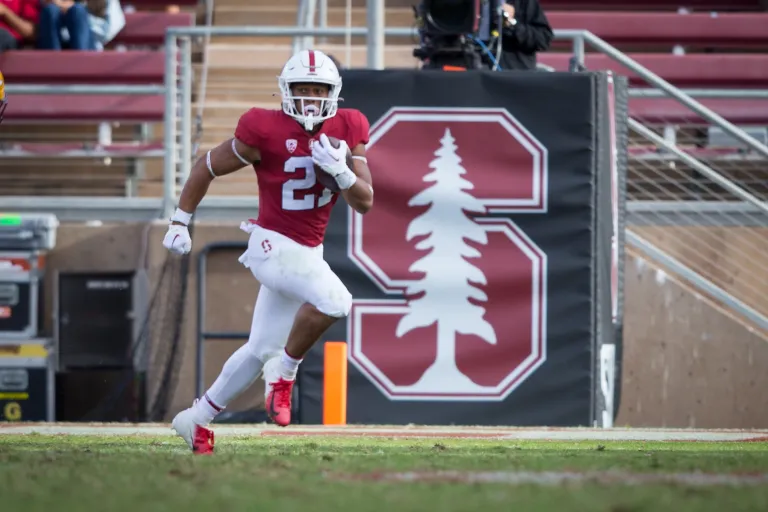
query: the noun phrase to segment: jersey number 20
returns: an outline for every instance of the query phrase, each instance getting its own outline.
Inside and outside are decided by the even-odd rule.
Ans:
[[[328,204],[331,200],[332,196],[332,192],[324,187],[322,194],[318,195],[308,191],[315,186],[317,182],[313,161],[311,157],[291,157],[285,163],[284,172],[299,176],[289,180],[284,183],[282,189],[282,209],[293,211],[309,210],[322,207]]]

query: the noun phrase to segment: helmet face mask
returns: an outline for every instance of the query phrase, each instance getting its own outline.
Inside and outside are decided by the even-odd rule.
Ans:
[[[311,131],[322,122],[335,116],[338,109],[339,96],[341,89],[341,79],[337,67],[329,57],[320,51],[304,50],[291,57],[285,65],[278,79],[282,100],[282,108],[285,113],[300,123],[306,131]],[[312,84],[323,84],[328,87],[327,96],[311,94]],[[297,88],[299,94],[293,93]]]

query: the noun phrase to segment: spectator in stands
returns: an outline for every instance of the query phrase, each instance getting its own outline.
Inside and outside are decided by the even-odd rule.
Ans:
[[[0,52],[18,48],[22,45],[24,41],[33,41],[35,34],[35,26],[38,21],[40,10],[40,0],[0,0]]]
[[[42,0],[45,4],[41,13],[38,31],[38,48],[49,50],[60,50],[64,48],[74,50],[103,50],[104,46],[125,26],[125,18],[119,0],[87,0],[83,1],[67,0]]]
[[[478,36],[487,45],[501,20],[502,31],[500,35],[502,50],[499,66],[502,70],[535,70],[537,63],[536,54],[549,49],[553,36],[553,31],[540,5],[538,0],[481,0],[481,18]]]
[[[95,40],[95,45],[97,50],[103,50],[106,45],[124,28],[126,21],[122,6],[119,0],[106,0],[106,6],[103,18],[90,14],[91,26],[91,30]]]

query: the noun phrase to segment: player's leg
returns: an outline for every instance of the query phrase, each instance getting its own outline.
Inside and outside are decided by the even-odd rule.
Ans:
[[[232,401],[250,386],[260,374],[266,361],[280,354],[300,303],[262,285],[259,293],[254,311],[249,339],[247,343],[240,347],[226,362],[219,376],[204,396],[203,407],[204,412],[200,419],[208,423]]]
[[[297,301],[301,306],[293,311],[292,327],[283,342],[283,346],[289,345],[280,357],[266,363],[264,370],[266,386],[267,412],[276,423],[284,426],[290,423],[291,394],[298,367],[304,355],[326,330],[337,320],[346,316],[351,308],[352,296],[322,257],[322,246],[312,248],[301,245],[280,234],[252,225],[248,228],[252,232],[248,250],[240,259],[263,285]]]
[[[321,259],[316,262],[310,279],[306,279],[302,288],[302,304],[296,313],[285,348],[280,357],[268,362],[264,372],[267,412],[278,425],[285,426],[290,424],[292,391],[298,368],[305,355],[329,327],[338,320],[348,315],[352,303],[351,295],[341,281],[332,271],[326,262]]]
[[[229,357],[224,365],[220,374],[207,392],[188,409],[179,413],[173,422],[173,428],[188,442],[195,453],[212,453],[213,439],[212,433],[206,427],[233,400],[249,387],[261,373],[265,361],[281,354],[296,313],[302,303],[262,286],[257,297],[253,315],[249,340]]]

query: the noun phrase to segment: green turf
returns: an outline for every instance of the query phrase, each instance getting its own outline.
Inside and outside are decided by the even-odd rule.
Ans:
[[[768,488],[755,486],[689,486],[677,484],[632,485],[572,484],[553,486],[534,485],[388,482],[341,478],[379,471],[450,470],[548,471],[619,470],[641,473],[705,472],[714,473],[768,473],[768,445],[764,443],[543,442],[483,440],[426,440],[386,438],[246,438],[222,437],[217,440],[217,454],[212,457],[193,457],[180,440],[170,437],[155,437],[0,435],[0,510],[10,512],[41,511],[179,511],[270,511],[334,512],[339,511],[475,511],[570,510],[623,512],[638,511],[715,511],[719,512],[768,510]]]

